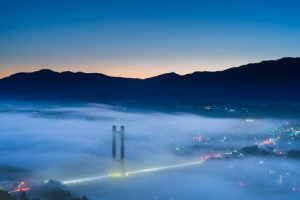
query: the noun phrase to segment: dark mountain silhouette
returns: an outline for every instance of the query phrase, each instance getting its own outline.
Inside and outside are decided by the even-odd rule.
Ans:
[[[237,103],[300,103],[300,58],[282,58],[282,59],[271,61],[264,61],[260,63],[251,64],[216,72],[196,72],[185,75],[179,75],[175,73],[169,73],[146,79],[137,79],[117,77],[111,77],[100,73],[64,72],[60,73],[45,69],[31,73],[18,73],[0,80],[0,97],[14,99],[28,99],[87,101],[100,102],[107,101],[111,102],[132,101],[176,102],[189,101],[205,102],[210,101]]]

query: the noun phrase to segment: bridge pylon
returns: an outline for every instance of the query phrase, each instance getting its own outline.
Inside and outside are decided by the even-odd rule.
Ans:
[[[125,157],[125,127],[123,126],[121,126],[119,131],[118,132],[117,127],[118,126],[114,125],[112,127],[112,159],[115,160],[123,162]],[[117,143],[117,140],[120,141],[121,142]],[[117,150],[119,150],[119,155],[117,151]],[[119,148],[117,148],[117,146],[118,144]],[[119,137],[119,140],[118,139]]]

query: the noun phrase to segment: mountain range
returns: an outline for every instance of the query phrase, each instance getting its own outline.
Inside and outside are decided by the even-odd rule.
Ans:
[[[131,78],[113,77],[98,73],[68,72],[56,72],[46,69],[29,73],[17,73],[7,77],[0,79],[0,99],[7,99],[58,100],[65,101],[111,102],[122,102],[126,101],[145,102],[182,102],[186,101],[199,102],[207,102],[214,101],[228,103],[287,103],[300,104],[300,58],[282,58],[282,59],[250,64],[215,72],[196,72],[184,75],[179,75],[175,73],[168,73],[153,77],[144,79]]]

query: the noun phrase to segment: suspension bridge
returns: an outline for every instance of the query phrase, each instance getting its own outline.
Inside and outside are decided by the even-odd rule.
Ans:
[[[151,167],[132,170],[122,170],[96,176],[78,178],[65,180],[62,180],[61,183],[65,185],[82,184],[94,181],[98,181],[106,179],[115,178],[122,178],[136,175],[140,175],[148,173],[152,173],[156,172],[169,170],[179,168],[187,167],[196,165],[200,165],[212,157],[217,158],[221,157],[223,155],[218,154],[214,155],[208,155],[200,157],[198,160],[194,160],[189,162],[185,162],[167,165],[157,166]],[[125,126],[121,126],[119,131],[114,124],[112,127],[112,160],[117,161],[120,165],[124,165],[125,161]]]

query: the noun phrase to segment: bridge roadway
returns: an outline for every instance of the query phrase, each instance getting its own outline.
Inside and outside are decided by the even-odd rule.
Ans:
[[[217,154],[213,155],[209,155],[201,157],[200,160],[199,160],[177,164],[161,166],[151,168],[147,168],[135,170],[124,172],[114,172],[104,175],[90,177],[74,179],[70,180],[62,180],[61,183],[66,185],[77,184],[82,184],[93,181],[98,181],[103,179],[114,178],[119,178],[142,174],[156,172],[160,171],[169,170],[177,168],[181,168],[196,165],[200,165],[204,163],[206,161],[211,158],[220,158],[223,156],[220,154]]]

